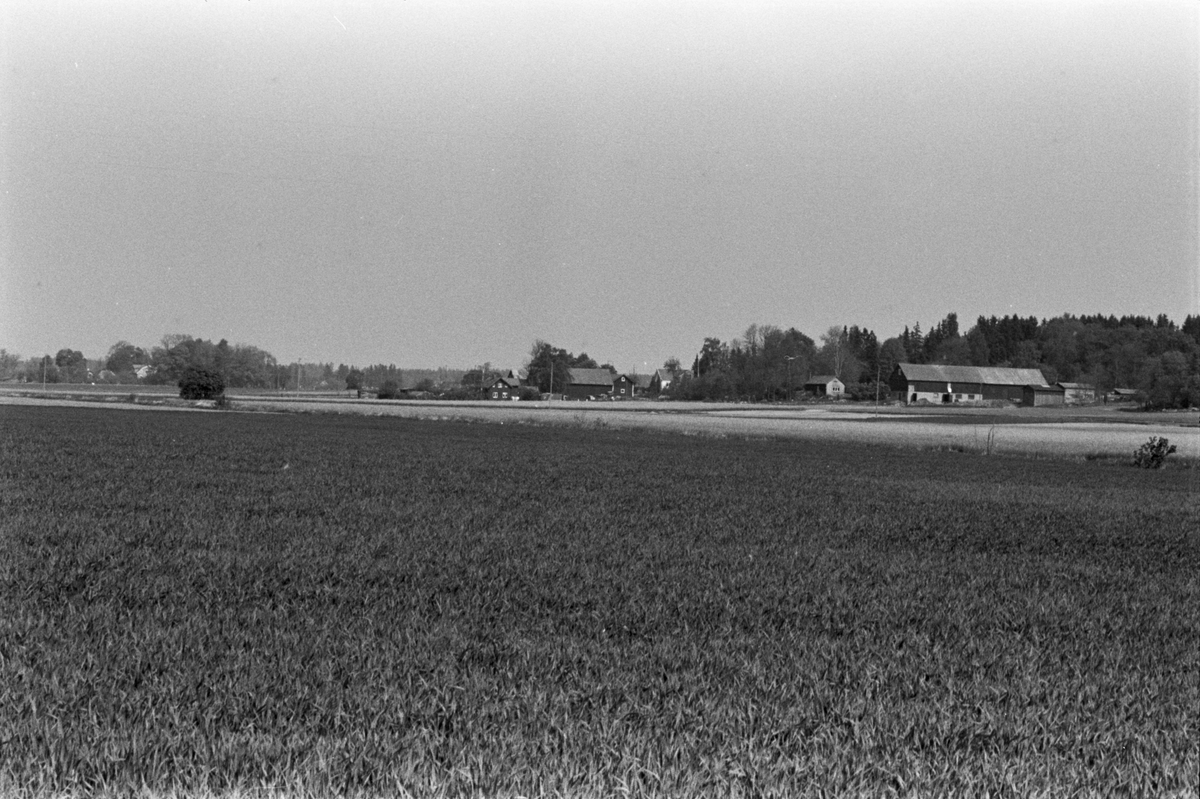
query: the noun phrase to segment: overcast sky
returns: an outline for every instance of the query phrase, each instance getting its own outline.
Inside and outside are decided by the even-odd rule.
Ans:
[[[1120,2],[802,2],[575,0],[524,2],[221,0],[9,0],[0,6],[0,270],[0,346],[29,357],[69,347],[99,358],[119,339],[150,348],[169,332],[257,345],[281,359],[420,367],[523,364],[535,337],[631,370],[675,355],[689,363],[707,335],[732,339],[753,322],[797,327],[815,338],[832,324],[859,324],[887,337],[918,321],[925,329],[953,310],[967,329],[978,315],[1087,313],[1200,314],[1197,189],[1200,4],[1192,0]]]

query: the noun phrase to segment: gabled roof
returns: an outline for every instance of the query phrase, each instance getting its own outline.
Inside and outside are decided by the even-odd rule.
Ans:
[[[907,380],[918,381],[986,384],[995,385],[1046,386],[1046,381],[1040,370],[1028,368],[982,367],[954,365],[897,363],[896,368]]]
[[[634,376],[636,385],[640,388],[649,388],[652,379],[651,375],[638,374]]]
[[[1065,389],[1082,390],[1094,390],[1095,386],[1091,384],[1074,382],[1058,382],[1057,385]]]
[[[595,385],[611,387],[613,383],[613,375],[608,369],[597,369],[571,368],[569,371],[570,383],[576,385]]]
[[[833,381],[843,382],[840,379],[833,375],[814,375],[806,381],[805,385],[816,384],[827,384]]]
[[[664,368],[661,368],[656,370],[655,374],[661,382],[667,382],[675,379],[675,373],[668,369]]]
[[[509,376],[502,376],[495,379],[487,386],[490,388],[502,383],[512,388],[520,388],[520,382],[517,378]]]

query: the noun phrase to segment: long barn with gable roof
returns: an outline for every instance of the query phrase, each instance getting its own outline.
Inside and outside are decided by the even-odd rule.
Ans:
[[[984,367],[950,365],[897,363],[888,379],[888,384],[895,399],[909,403],[924,401],[943,404],[989,400],[1023,401],[1027,387],[1050,388],[1040,370],[1028,368]]]

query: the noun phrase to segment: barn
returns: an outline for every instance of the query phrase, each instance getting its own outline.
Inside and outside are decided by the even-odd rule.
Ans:
[[[980,367],[952,365],[897,363],[887,381],[894,399],[908,403],[922,401],[944,404],[988,400],[1005,400],[1020,403],[1025,400],[1025,388],[1029,386],[1050,388],[1039,369],[996,367]]]
[[[569,381],[564,390],[564,399],[573,400],[606,399],[612,397],[614,380],[612,372],[606,369],[570,368],[569,373]]]

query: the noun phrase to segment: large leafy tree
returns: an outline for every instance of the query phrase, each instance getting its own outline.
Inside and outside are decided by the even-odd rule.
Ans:
[[[577,356],[562,348],[558,348],[543,340],[538,339],[533,344],[527,364],[527,382],[543,393],[562,393],[570,381],[569,369],[574,368],[597,368],[597,363],[584,352]]]
[[[85,356],[80,350],[62,349],[55,354],[54,362],[59,370],[60,380],[71,383],[85,382],[87,375],[87,365]]]
[[[105,362],[105,368],[115,373],[123,379],[133,375],[135,366],[150,363],[150,357],[143,349],[127,341],[122,340],[113,345],[108,351]]]

